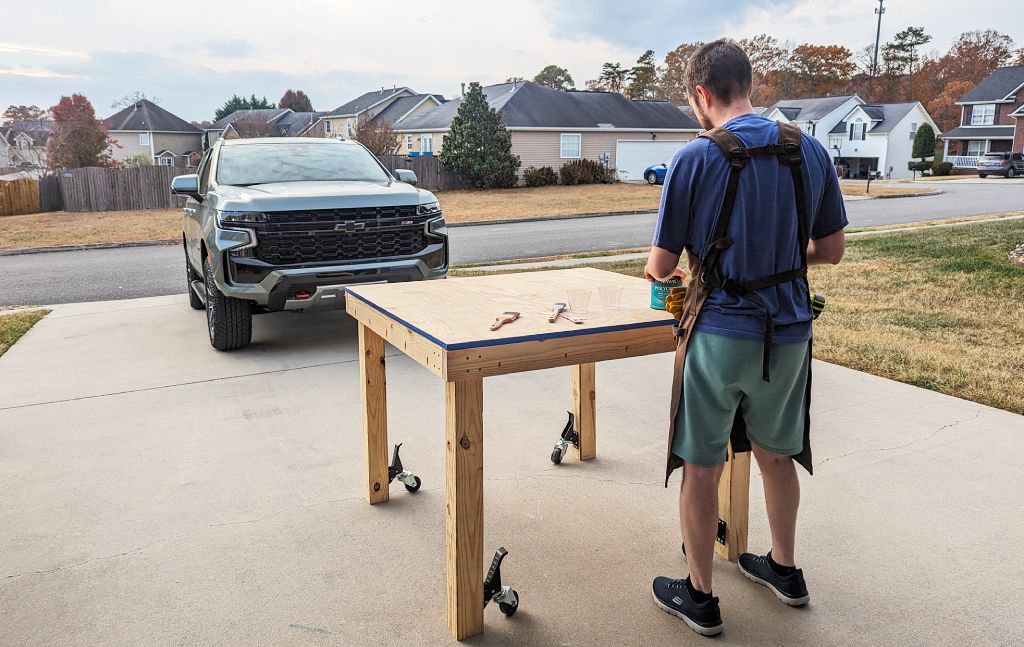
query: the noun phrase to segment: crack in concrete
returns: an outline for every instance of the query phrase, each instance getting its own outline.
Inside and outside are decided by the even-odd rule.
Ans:
[[[209,528],[243,525],[261,522],[288,512],[300,509],[307,509],[333,503],[341,503],[353,500],[363,500],[363,495],[327,500],[309,504],[299,504],[278,510],[270,514],[257,518],[245,520],[213,523],[182,533],[173,536],[155,540],[122,552],[110,555],[93,557],[74,564],[67,565],[6,575],[0,579],[5,581],[31,575],[49,574],[82,567],[94,562],[114,559],[142,551],[153,546],[183,539]]]
[[[973,417],[965,418],[939,427],[926,436],[911,440],[903,444],[889,447],[874,448],[868,449],[860,449],[840,455],[827,458],[820,463],[819,466],[823,465],[833,460],[837,460],[859,454],[874,453],[892,451],[905,448],[917,443],[926,442],[937,436],[940,432],[957,426],[965,422],[969,422],[978,419],[982,413],[982,409],[977,409]]]

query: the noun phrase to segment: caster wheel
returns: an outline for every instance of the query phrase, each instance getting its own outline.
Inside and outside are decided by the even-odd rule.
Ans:
[[[553,450],[550,458],[552,462],[557,465],[561,463],[562,457],[562,453],[559,447],[555,447]]]
[[[414,485],[405,484],[405,488],[410,492],[415,492],[419,490],[422,484],[421,480],[418,476],[414,476]]]
[[[504,603],[500,603],[499,606],[500,611],[505,615],[509,617],[513,616],[516,612],[518,608],[518,603],[514,604]]]

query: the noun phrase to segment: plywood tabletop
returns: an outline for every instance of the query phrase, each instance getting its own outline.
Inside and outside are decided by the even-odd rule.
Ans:
[[[667,312],[649,308],[650,286],[646,280],[592,268],[572,269],[460,278],[430,281],[354,286],[347,289],[350,299],[354,298],[447,350],[462,349],[659,326],[669,326],[675,321]],[[589,314],[582,315],[584,323],[576,324],[561,318],[554,323],[548,323],[548,315],[555,301],[568,302],[567,292],[570,288],[590,290]],[[598,289],[606,284],[623,287],[619,310],[602,309]],[[489,329],[495,318],[505,311],[520,312],[519,319],[493,332]]]

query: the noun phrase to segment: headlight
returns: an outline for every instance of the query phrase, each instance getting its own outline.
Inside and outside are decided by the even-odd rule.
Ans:
[[[447,230],[445,221],[443,217],[438,217],[427,222],[427,228],[429,233],[445,236],[447,235]]]
[[[269,219],[267,213],[244,211],[222,211],[218,213],[218,218],[221,223],[266,223]]]
[[[424,216],[436,215],[441,213],[441,209],[439,203],[436,201],[423,204],[417,206],[417,215]]]

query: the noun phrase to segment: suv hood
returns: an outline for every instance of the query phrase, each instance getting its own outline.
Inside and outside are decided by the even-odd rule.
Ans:
[[[436,199],[431,193],[402,182],[340,181],[336,182],[292,182],[259,184],[246,187],[219,185],[214,193],[217,197],[215,207],[220,210],[288,211],[295,210],[407,205],[422,204]]]

